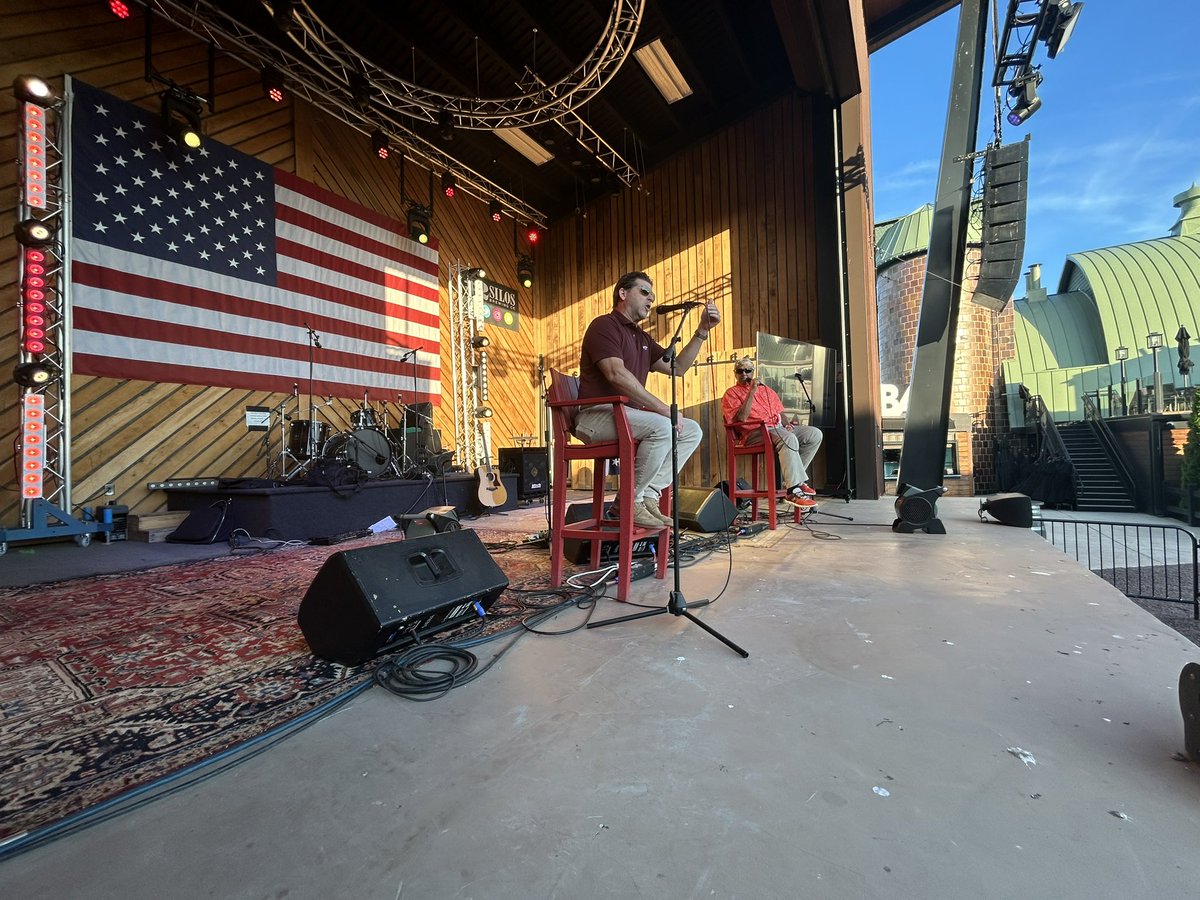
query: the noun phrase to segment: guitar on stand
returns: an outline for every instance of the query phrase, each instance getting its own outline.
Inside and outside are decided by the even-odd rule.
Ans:
[[[507,502],[507,495],[506,490],[498,474],[496,474],[491,464],[486,432],[483,427],[483,423],[477,420],[477,424],[483,444],[483,465],[477,468],[476,475],[479,482],[478,489],[478,495],[480,504],[485,507],[492,508],[500,506]]]

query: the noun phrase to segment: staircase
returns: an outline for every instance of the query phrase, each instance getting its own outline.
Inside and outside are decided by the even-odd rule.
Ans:
[[[1104,511],[1137,512],[1136,504],[1120,477],[1114,464],[1089,422],[1080,422],[1057,426],[1058,430],[1076,472],[1076,509],[1082,511]]]

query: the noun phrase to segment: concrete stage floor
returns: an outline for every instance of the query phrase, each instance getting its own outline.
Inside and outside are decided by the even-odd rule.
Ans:
[[[554,637],[527,636],[482,678],[431,703],[412,703],[375,688],[272,749],[202,783],[0,864],[0,896],[27,898],[602,898],[1179,898],[1200,896],[1196,838],[1200,817],[1200,766],[1184,761],[1177,683],[1184,663],[1200,660],[1199,649],[1030,531],[977,521],[977,500],[939,501],[947,536],[895,536],[891,501],[825,502],[827,510],[856,518],[764,533],[682,571],[682,593],[692,601],[724,594],[696,615],[751,652],[744,660],[691,622],[667,615]],[[488,518],[486,527],[528,532],[545,527],[541,508]],[[664,607],[671,581],[636,581],[631,600]],[[565,629],[584,620],[574,609],[543,627]],[[632,611],[604,599],[595,619]],[[500,648],[490,643],[475,650],[484,663]]]

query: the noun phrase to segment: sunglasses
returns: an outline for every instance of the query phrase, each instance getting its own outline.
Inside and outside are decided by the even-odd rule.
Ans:
[[[736,368],[735,371],[736,374],[753,374],[754,370],[751,368]]]
[[[652,290],[644,287],[639,286],[638,289],[643,296],[651,296],[653,292]]]

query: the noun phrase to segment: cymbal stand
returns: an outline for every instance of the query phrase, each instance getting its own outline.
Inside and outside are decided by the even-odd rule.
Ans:
[[[270,412],[273,419],[277,417],[279,438],[279,452],[277,456],[272,456],[269,463],[267,478],[272,479],[287,480],[303,467],[303,463],[290,450],[288,444],[288,425],[292,420],[292,416],[287,413],[287,408],[293,400],[298,404],[298,385],[294,383],[292,397],[287,397]]]

